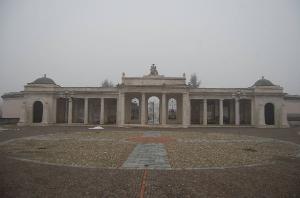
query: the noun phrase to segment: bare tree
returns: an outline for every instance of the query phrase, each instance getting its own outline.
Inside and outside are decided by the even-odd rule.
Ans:
[[[194,88],[198,88],[200,86],[201,82],[202,81],[198,80],[198,78],[196,74],[197,73],[192,73],[194,74],[191,74],[190,80],[188,84],[190,87]]]
[[[102,87],[106,87],[106,88],[110,87],[114,87],[114,86],[113,82],[108,80],[109,79],[104,79],[106,80],[102,81]]]

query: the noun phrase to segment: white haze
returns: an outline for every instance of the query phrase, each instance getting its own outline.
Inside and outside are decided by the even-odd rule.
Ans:
[[[201,87],[249,87],[263,75],[274,83],[282,86],[289,94],[300,94],[300,1],[296,0],[155,0],[148,1],[138,0],[80,0],[0,0],[0,96],[6,92],[23,90],[24,85],[45,74],[61,86],[99,86],[103,80],[107,78],[115,83],[120,82],[121,73],[125,72],[127,76],[141,76],[149,73],[149,66],[153,63],[157,64],[159,73],[168,76],[181,76],[185,72],[188,76],[195,72],[202,81]]]

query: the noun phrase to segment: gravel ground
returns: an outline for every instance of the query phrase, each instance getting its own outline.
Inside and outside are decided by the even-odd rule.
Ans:
[[[149,198],[158,197],[162,198],[173,197],[181,198],[182,197],[190,198],[207,197],[224,197],[228,198],[239,197],[244,197],[255,198],[259,197],[282,198],[293,198],[300,197],[300,159],[296,159],[281,161],[273,165],[269,165],[256,167],[238,168],[219,170],[187,170],[155,171],[149,170],[148,174],[149,176],[147,180],[145,197]]]
[[[255,143],[248,142],[244,143],[175,143],[168,143],[166,146],[170,163],[173,168],[198,168],[221,167],[225,167],[240,166],[258,164],[264,164],[273,162],[274,158],[278,157],[291,156],[295,156],[300,151],[299,147],[290,144],[280,143]]]
[[[135,147],[135,143],[118,141],[124,138],[137,135],[137,133],[112,133],[106,132],[102,133],[88,132],[84,132],[80,133],[79,132],[72,134],[57,134],[43,135],[18,139],[9,143],[0,146],[0,151],[10,156],[17,157],[17,158],[33,160],[47,163],[51,163],[74,166],[98,167],[109,168],[116,168],[121,166]]]
[[[171,136],[184,141],[185,140],[201,139],[202,140],[242,140],[249,140],[253,139],[254,140],[258,138],[256,137],[243,135],[231,134],[225,134],[212,132],[208,133],[196,131],[192,131],[182,132],[183,131],[175,132],[171,131],[167,131],[165,132],[161,132],[162,136]]]
[[[0,148],[4,152],[14,157],[39,161],[41,162],[61,164],[75,166],[99,167],[108,168],[116,168],[121,166],[128,156],[132,151],[135,146],[134,144],[123,143],[107,142],[100,142],[80,141],[65,140],[57,141],[50,141],[27,140],[25,141],[17,141],[8,145],[4,149]]]
[[[276,157],[295,156],[300,152],[300,146],[277,141],[273,139],[256,137],[244,135],[238,135],[217,133],[189,132],[162,132],[162,135],[158,137],[143,137],[143,132],[119,132],[105,131],[103,132],[85,132],[61,133],[33,136],[19,139],[0,146],[0,151],[10,156],[48,163],[75,166],[113,168],[119,168],[127,159],[130,154],[138,143],[158,142],[165,143],[170,163],[172,168],[198,168],[221,167],[230,167],[272,163]]]
[[[130,198],[139,197],[139,193],[142,174],[142,170],[129,170],[109,169],[87,168],[56,166],[25,162],[17,160],[10,159],[0,155],[0,198],[13,197],[41,197],[45,198],[52,197],[61,197],[80,198],[85,197],[118,198]]]
[[[250,165],[258,165],[272,163],[275,158],[289,156],[294,157],[300,153],[300,146],[288,142],[280,141],[270,138],[264,138],[239,134],[228,134],[211,132],[209,133],[196,131],[178,132],[162,132],[162,136],[170,136],[177,138],[177,142],[170,142],[166,144],[169,159],[172,168],[198,168],[221,167],[230,167]]]
[[[145,197],[256,197],[300,197],[300,158],[295,158],[290,156],[282,157],[273,157],[276,163],[261,166],[206,170],[149,170],[147,175],[142,182],[143,170],[106,169],[100,168],[85,168],[58,166],[34,163],[7,158],[7,155],[2,153],[0,157],[0,197],[123,197],[141,197],[141,182],[145,184]],[[300,128],[280,129],[231,128],[190,128],[188,129],[151,129],[162,131],[162,133],[178,132],[187,133],[213,133],[233,135],[245,135],[255,137],[276,138],[274,139],[288,141],[300,144],[300,135],[298,135]],[[63,127],[59,126],[41,127],[17,127],[11,126],[8,130],[0,131],[0,142],[6,141],[15,138],[34,136],[38,135],[67,133],[72,134],[78,132],[91,132],[85,127]],[[115,131],[116,136],[129,130],[139,134],[140,132],[148,129],[134,128],[130,129],[105,127],[105,129],[98,132],[108,132]]]

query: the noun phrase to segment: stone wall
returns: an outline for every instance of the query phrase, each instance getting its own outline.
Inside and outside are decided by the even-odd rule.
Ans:
[[[2,117],[5,118],[20,118],[20,111],[22,104],[22,102],[23,98],[5,98],[7,99],[3,100],[2,111]]]
[[[288,114],[300,114],[300,99],[285,99],[286,110]]]
[[[286,106],[287,116],[288,121],[291,126],[300,126],[300,97],[298,96],[289,96],[289,95],[285,97],[285,102]]]

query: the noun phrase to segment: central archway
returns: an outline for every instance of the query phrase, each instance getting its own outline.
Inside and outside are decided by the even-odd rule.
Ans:
[[[136,121],[139,120],[140,114],[140,106],[139,99],[137,98],[132,98],[131,101],[131,110],[130,114],[131,112],[130,116],[131,114],[130,118],[132,121]]]
[[[171,120],[176,120],[177,118],[177,103],[176,99],[172,98],[170,98],[168,102],[168,119]]]
[[[148,124],[160,124],[160,99],[156,96],[151,96],[148,100]]]
[[[268,125],[274,125],[275,123],[274,109],[274,105],[271,103],[267,103],[264,108],[265,118],[265,124]]]
[[[42,102],[39,101],[35,101],[37,102],[34,102],[33,107],[33,123],[40,123],[42,122],[43,114],[43,106]]]

